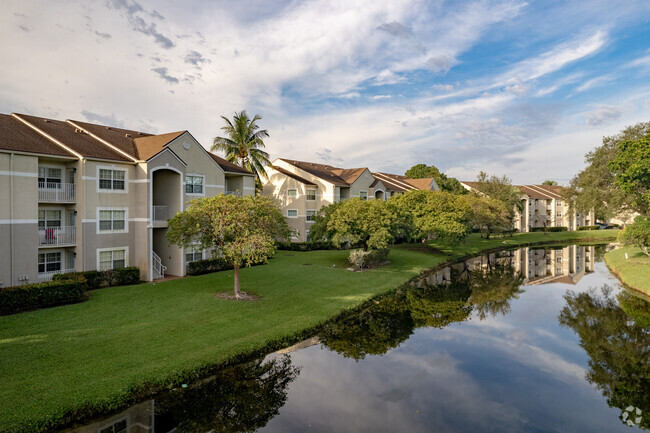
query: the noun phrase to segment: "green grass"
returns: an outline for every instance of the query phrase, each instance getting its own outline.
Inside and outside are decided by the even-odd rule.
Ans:
[[[232,289],[233,273],[229,271],[153,284],[108,288],[92,292],[89,302],[0,317],[0,371],[3,377],[0,392],[0,431],[37,430],[80,408],[114,408],[124,403],[134,390],[146,388],[146,384],[170,384],[208,367],[234,360],[238,356],[267,348],[270,342],[293,337],[380,293],[393,289],[427,269],[446,261],[492,248],[542,242],[594,239],[615,236],[615,231],[605,231],[541,234],[521,234],[505,239],[484,240],[472,235],[466,244],[440,254],[416,250],[418,245],[398,245],[390,252],[390,266],[361,273],[346,271],[348,251],[279,252],[267,265],[243,269],[241,273],[242,289],[261,297],[259,301],[237,302],[220,299],[213,294]],[[444,249],[432,242],[432,247]]]
[[[606,253],[605,260],[611,271],[626,285],[647,295],[650,295],[650,257],[646,256],[639,247],[624,247]],[[628,257],[625,257],[626,253]]]

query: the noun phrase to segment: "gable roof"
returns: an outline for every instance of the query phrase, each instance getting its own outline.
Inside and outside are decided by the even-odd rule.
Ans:
[[[77,158],[74,154],[55,144],[17,119],[10,115],[0,114],[0,149],[12,151],[50,155]]]
[[[377,172],[372,174],[375,178],[380,180],[385,186],[391,190],[402,192],[412,190],[421,189],[410,183],[411,179],[404,176],[379,172]]]
[[[563,193],[564,187],[557,185],[512,185],[517,188],[518,188],[521,193],[526,195],[532,199],[563,199]],[[461,181],[461,185],[465,186],[468,189],[478,191],[478,182],[466,181]]]
[[[421,190],[429,190],[434,182],[437,186],[437,183],[434,178],[430,177],[428,178],[423,178],[415,179],[407,178],[406,181],[410,184]]]
[[[219,166],[227,173],[234,173],[241,174],[254,175],[253,173],[226,160],[210,152],[207,152]]]
[[[336,167],[323,164],[292,160],[280,158],[279,159],[315,176],[337,186],[342,186],[346,187],[351,185],[332,170],[343,170]]]
[[[349,185],[353,184],[368,168],[357,168],[347,169],[335,168],[331,170],[331,171],[345,181]]]
[[[288,171],[278,166],[271,166],[273,169],[293,179],[306,185],[317,187],[317,184],[314,183],[306,179]]]
[[[186,130],[158,135],[151,135],[138,137],[133,139],[134,146],[136,151],[135,158],[142,160],[148,160],[162,151],[171,142],[186,132]]]

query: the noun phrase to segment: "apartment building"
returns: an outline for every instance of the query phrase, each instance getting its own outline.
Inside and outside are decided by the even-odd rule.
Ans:
[[[514,228],[521,232],[528,232],[534,227],[566,227],[570,231],[577,230],[577,227],[595,224],[594,210],[586,214],[572,212],[568,203],[562,196],[562,187],[555,185],[514,185],[521,193],[522,212],[515,211]],[[477,192],[477,182],[461,181],[461,185],[468,190]]]
[[[263,194],[272,196],[277,199],[290,226],[297,234],[293,241],[305,241],[309,239],[309,230],[318,211],[324,206],[355,197],[365,200],[372,199],[385,199],[408,190],[421,189],[440,190],[434,179],[411,179],[401,176],[382,173],[373,173],[367,168],[359,168],[345,169],[322,164],[280,158],[273,161],[272,165],[266,168],[267,179],[263,187]]]
[[[185,250],[166,243],[167,219],[183,209],[190,199],[225,193],[254,195],[254,175],[247,171],[205,150],[187,130],[158,135],[71,120],[61,121],[14,113],[0,116],[0,234],[3,246],[0,252],[0,285],[7,286],[50,280],[54,273],[71,271],[100,270],[129,266],[139,266],[144,280],[159,278],[165,274],[184,276],[187,262],[204,257],[204,253],[195,248]]]

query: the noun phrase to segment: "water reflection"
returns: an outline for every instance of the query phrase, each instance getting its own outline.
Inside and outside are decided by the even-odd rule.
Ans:
[[[531,248],[497,253],[468,260],[423,277],[418,283],[372,301],[362,310],[326,325],[318,337],[284,351],[288,356],[274,354],[263,360],[230,367],[217,375],[133,407],[102,422],[73,430],[77,432],[126,433],[289,431],[479,431],[490,432],[592,431],[624,428],[605,404],[617,409],[620,421],[649,429],[650,303],[623,291],[617,294],[607,287],[599,291],[585,291],[597,252],[594,248],[573,246],[562,248]],[[304,367],[299,379],[291,360]],[[602,393],[605,400],[584,380],[585,373],[588,381]],[[573,290],[562,298],[567,283]],[[599,264],[606,281],[609,275]]]
[[[560,324],[570,328],[580,336],[580,345],[589,355],[589,370],[586,375],[587,380],[598,388],[607,399],[608,404],[621,410],[620,419],[629,426],[637,425],[650,430],[650,328],[648,328],[650,306],[646,301],[635,296],[628,292],[621,292],[618,296],[618,301],[612,294],[612,288],[606,285],[598,291],[593,290],[581,293],[569,292],[565,297],[567,305],[563,308],[559,317]]]

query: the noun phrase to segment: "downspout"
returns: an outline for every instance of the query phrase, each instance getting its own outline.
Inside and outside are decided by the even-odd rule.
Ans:
[[[14,205],[15,207],[14,198],[14,177],[13,173],[14,165],[14,155],[13,151],[10,155],[10,198],[9,196],[10,204],[10,231],[9,235],[10,239],[10,256],[11,261],[10,266],[10,281],[9,286],[14,286],[14,276],[15,272],[14,265],[15,261],[14,240]]]

